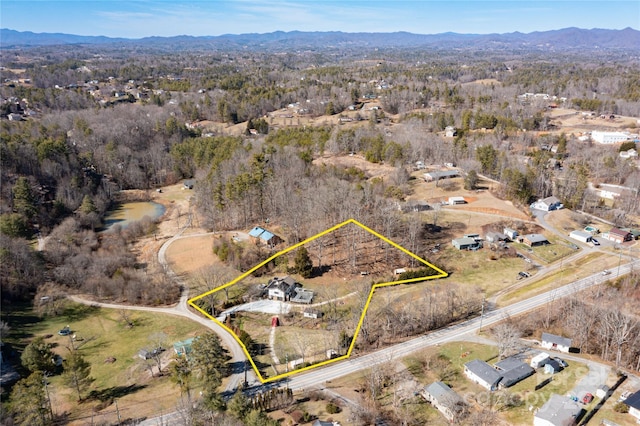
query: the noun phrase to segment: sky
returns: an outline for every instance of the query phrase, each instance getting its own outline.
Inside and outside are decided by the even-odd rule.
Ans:
[[[570,27],[586,28],[621,29],[628,27],[640,30],[640,0],[613,1],[603,0],[557,0],[553,1],[521,0],[500,1],[462,0],[437,1],[431,0],[207,0],[174,1],[164,0],[134,1],[130,0],[0,0],[0,27],[23,31],[133,38],[185,35],[197,36],[292,31],[390,32],[403,31],[419,34],[435,34],[447,32],[478,34],[545,31]]]

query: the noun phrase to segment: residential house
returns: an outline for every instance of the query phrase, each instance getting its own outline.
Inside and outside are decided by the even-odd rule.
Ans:
[[[548,333],[543,332],[541,340],[542,340],[541,346],[546,349],[551,349],[556,350],[567,353],[570,351],[572,341],[568,338],[563,337]]]
[[[631,232],[617,228],[612,228],[608,233],[602,235],[609,240],[618,243],[622,243],[627,241],[631,241],[634,238]]]
[[[424,173],[423,176],[426,182],[437,181],[441,179],[447,179],[459,177],[460,175],[459,171],[455,170],[446,170],[442,171],[435,171]]]
[[[447,385],[439,380],[423,388],[421,395],[444,415],[446,419],[450,421],[459,420],[467,413],[467,405],[461,397]]]
[[[278,236],[264,228],[256,226],[249,231],[249,235],[259,241],[262,242],[272,248],[279,244],[283,242],[284,240]]]
[[[464,374],[472,381],[482,386],[491,391],[496,390],[500,381],[503,378],[501,374],[489,364],[479,359],[476,359],[464,364]]]
[[[533,426],[576,426],[578,418],[582,415],[582,409],[577,402],[568,397],[556,394],[551,394],[549,400],[539,409],[535,412]]]
[[[528,235],[524,235],[521,239],[521,242],[529,246],[530,247],[534,247],[543,245],[550,244],[548,240],[543,235],[539,234],[526,234]]]
[[[453,239],[451,244],[459,250],[474,250],[478,249],[482,247],[482,243],[473,238],[467,237],[463,237],[461,238]]]
[[[268,298],[274,300],[289,301],[294,294],[297,286],[297,284],[293,278],[287,276],[282,278],[275,277],[271,279],[265,289],[267,292]]]
[[[504,388],[512,386],[530,376],[534,374],[535,370],[521,360],[515,357],[508,357],[498,362],[493,366],[501,373],[502,377],[499,383],[499,386]]]
[[[623,403],[629,407],[629,414],[635,418],[637,423],[640,423],[640,390],[627,397],[623,402]]]
[[[416,212],[427,211],[431,209],[431,207],[426,201],[422,200],[410,200],[403,204],[398,204],[399,208],[402,212]]]
[[[540,199],[532,204],[531,203],[531,208],[534,209],[546,211],[550,211],[557,210],[563,208],[563,204],[561,203],[559,199],[554,196],[551,196],[544,199]]]
[[[631,138],[630,132],[613,132],[595,131],[591,131],[591,139],[598,143],[603,144],[614,144],[624,142]]]
[[[575,230],[570,232],[569,237],[575,240],[585,243],[589,243],[592,239],[593,237],[591,233],[583,231]]]

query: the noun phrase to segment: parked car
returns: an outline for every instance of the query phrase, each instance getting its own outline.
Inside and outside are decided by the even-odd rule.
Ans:
[[[591,241],[595,246],[599,246],[600,244],[597,239],[592,238]]]
[[[65,326],[65,327],[58,331],[58,334],[62,336],[67,336],[71,334],[71,331],[69,326]]]
[[[518,274],[518,279],[520,279],[527,278],[531,276],[530,273],[524,271],[520,271]]]
[[[593,395],[590,393],[586,393],[583,398],[582,400],[583,404],[589,404],[593,399]]]
[[[611,271],[605,269],[605,270],[602,271],[602,275],[605,276],[611,274]]]

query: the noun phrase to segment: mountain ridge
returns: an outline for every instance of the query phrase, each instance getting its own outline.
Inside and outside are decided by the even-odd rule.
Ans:
[[[603,48],[640,50],[640,31],[628,27],[621,30],[599,29],[600,28],[586,29],[569,27],[563,29],[525,33],[520,32],[481,34],[470,34],[450,32],[434,34],[419,34],[401,31],[387,33],[367,32],[317,31],[313,32],[297,31],[278,31],[266,33],[225,34],[217,36],[199,36],[181,35],[168,37],[154,36],[139,38],[130,38],[99,36],[88,36],[60,33],[36,33],[29,31],[22,32],[5,28],[0,29],[0,48],[11,48],[64,45],[104,45],[113,44],[170,45],[182,46],[186,43],[192,45],[206,45],[210,47],[275,48],[285,43],[292,48],[310,48],[337,47],[343,45],[366,47],[395,48],[409,47],[442,48],[499,48],[538,47],[563,49],[582,48],[594,49]]]

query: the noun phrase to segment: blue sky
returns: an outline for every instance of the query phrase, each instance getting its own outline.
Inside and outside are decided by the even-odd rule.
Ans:
[[[420,34],[433,34],[447,32],[489,34],[518,31],[526,33],[571,27],[617,29],[628,27],[640,30],[640,0],[619,1],[597,0],[576,1],[564,0],[548,1],[526,0],[497,1],[367,0],[222,0],[171,1],[163,0],[134,1],[126,0],[42,0],[36,1],[14,0],[0,0],[0,27],[22,31],[49,32],[134,38],[153,36],[191,35],[195,36],[252,33],[265,33],[279,30],[365,32],[386,32],[405,31]]]

